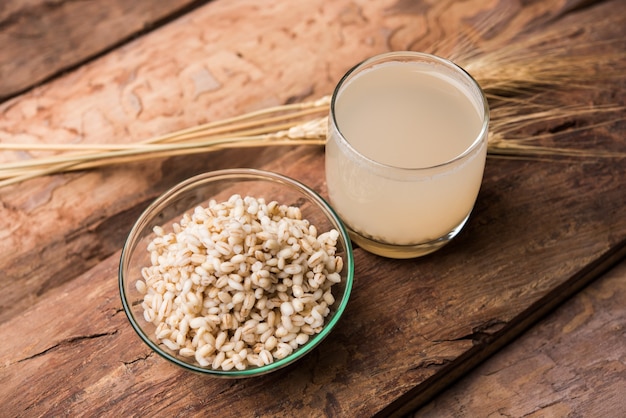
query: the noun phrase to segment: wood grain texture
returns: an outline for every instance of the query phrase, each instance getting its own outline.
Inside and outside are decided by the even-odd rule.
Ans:
[[[11,415],[179,415],[188,414],[290,416],[295,411],[308,416],[367,416],[397,412],[408,394],[425,403],[429,388],[442,389],[469,363],[479,360],[542,307],[555,303],[576,283],[590,280],[607,257],[624,247],[626,232],[624,181],[626,173],[624,162],[611,159],[564,162],[489,159],[476,209],[465,231],[445,249],[421,260],[389,261],[356,249],[356,283],[345,316],[334,333],[301,362],[275,374],[252,380],[234,381],[211,380],[175,369],[145,347],[126,322],[117,293],[116,270],[123,239],[141,210],[165,189],[192,175],[217,168],[246,166],[273,170],[299,179],[324,195],[323,149],[316,147],[289,147],[277,149],[231,150],[208,155],[174,158],[38,179],[0,190],[0,251],[11,256],[0,259],[2,301],[0,305],[1,338],[11,342],[0,347],[0,402]],[[555,30],[585,27],[576,38],[563,38],[564,45],[623,34],[624,17],[614,12],[620,1],[606,2],[562,17],[572,2],[428,2],[272,1],[262,5],[251,0],[215,1],[68,74],[0,105],[0,140],[43,142],[130,142],[245,111],[328,94],[345,71],[361,59],[391,49],[448,50],[455,42],[441,42],[489,21],[489,33],[473,41],[494,48],[506,48],[522,32],[533,33],[548,25]],[[611,149],[624,150],[624,121],[569,136],[571,143],[590,139]],[[599,103],[624,99],[625,77],[621,77],[608,89],[593,90],[574,98]],[[31,154],[10,152],[0,155],[1,162],[29,159]],[[561,91],[553,99],[567,104],[575,97]]]
[[[624,348],[626,316],[626,260],[601,278],[594,282],[539,324],[417,412],[412,418],[484,416],[519,417],[613,417],[622,416],[626,408],[626,352]]]
[[[166,18],[200,2],[191,0],[177,0],[164,2],[144,1],[122,1],[118,0],[100,1],[5,0],[0,7],[0,86],[0,99],[10,97],[83,62],[141,33]]]

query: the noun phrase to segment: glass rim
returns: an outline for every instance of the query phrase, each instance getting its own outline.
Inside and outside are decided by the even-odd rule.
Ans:
[[[331,97],[330,106],[330,115],[329,122],[337,133],[342,146],[347,147],[350,152],[359,158],[381,169],[391,169],[408,173],[413,173],[441,168],[448,166],[456,162],[464,159],[479,147],[483,140],[487,141],[488,133],[488,127],[490,119],[490,112],[487,98],[483,90],[477,81],[463,68],[452,61],[433,54],[413,51],[392,51],[375,55],[360,62],[348,70],[342,77],[336,86]],[[476,89],[482,102],[482,116],[481,129],[471,143],[465,148],[463,152],[450,159],[443,162],[432,165],[417,167],[404,167],[387,164],[371,159],[360,152],[348,141],[340,130],[335,112],[335,103],[341,91],[345,84],[355,72],[370,64],[396,57],[394,58],[418,58],[432,60],[460,74]]]

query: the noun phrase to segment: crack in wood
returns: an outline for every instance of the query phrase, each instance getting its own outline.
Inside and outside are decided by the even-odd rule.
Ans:
[[[146,355],[142,356],[139,357],[130,361],[122,361],[122,363],[126,366],[130,366],[136,363],[148,360],[153,355],[153,351],[149,351]]]
[[[39,352],[26,357],[16,361],[16,363],[19,363],[33,359],[47,354],[63,347],[69,346],[87,340],[91,340],[103,337],[106,337],[115,335],[119,332],[117,330],[110,332],[93,334],[73,337],[62,340],[55,344]]]
[[[493,318],[484,322],[484,323],[472,329],[472,332],[455,338],[448,339],[426,340],[432,343],[440,344],[440,343],[464,341],[468,340],[473,342],[474,345],[484,344],[490,342],[508,323],[497,318]]]
[[[408,369],[409,371],[413,371],[430,368],[434,366],[443,366],[452,363],[452,360],[445,358],[438,357],[440,358],[433,358],[427,359]]]

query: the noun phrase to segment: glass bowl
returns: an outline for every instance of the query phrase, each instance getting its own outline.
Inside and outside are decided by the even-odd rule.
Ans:
[[[265,374],[289,365],[307,354],[328,336],[343,314],[351,292],[353,282],[354,264],[351,243],[346,229],[334,211],[323,198],[304,184],[279,174],[251,169],[230,169],[211,172],[193,177],[177,185],[158,198],[142,213],[130,232],[122,251],[119,269],[119,289],[124,310],[132,326],[142,340],[153,350],[167,360],[190,371],[217,377],[243,378]],[[239,310],[239,316],[235,320],[236,326],[224,325],[223,329],[232,326],[232,332],[223,331],[227,334],[227,341],[216,342],[209,336],[203,335],[196,337],[213,342],[212,355],[200,356],[200,362],[190,351],[190,342],[199,333],[198,320],[191,322],[194,318],[201,317],[209,318],[208,309],[212,307],[212,313],[216,315],[215,281],[211,284],[202,282],[203,288],[194,287],[196,294],[203,295],[205,302],[197,303],[195,311],[184,308],[186,315],[179,312],[177,318],[169,319],[167,314],[161,314],[163,319],[154,320],[159,304],[152,303],[155,298],[162,302],[161,297],[150,296],[144,301],[147,280],[143,276],[150,265],[160,263],[154,255],[154,241],[157,236],[175,232],[173,228],[179,228],[184,214],[191,216],[198,206],[207,207],[210,201],[226,202],[234,195],[263,198],[267,204],[275,200],[279,205],[295,206],[300,209],[302,216],[317,228],[317,236],[334,229],[338,232],[335,255],[344,262],[338,276],[333,275],[334,283],[330,288],[333,295],[328,300],[323,326],[317,321],[315,334],[308,329],[309,337],[300,338],[298,343],[291,342],[293,352],[284,351],[271,362],[267,361],[267,353],[263,353],[265,361],[243,365],[238,351],[242,343],[232,351],[225,348],[232,339],[237,327],[244,327],[244,311]],[[162,298],[180,302],[181,292],[190,292],[189,286],[185,287],[183,283],[188,274],[182,278],[176,273],[180,283],[176,285],[170,282],[168,290],[174,294]],[[167,321],[178,326],[176,333],[169,334],[160,327],[160,339],[157,338],[157,323]],[[277,270],[269,276],[273,281],[291,285],[293,276],[282,274],[281,279],[274,276]],[[242,272],[237,278],[251,274],[250,266],[253,260],[239,265]],[[226,353],[213,369],[213,363],[220,350],[214,348],[219,345]],[[253,311],[258,305],[264,290],[257,290]],[[207,327],[219,327],[223,325],[214,318],[213,325],[204,327],[202,334],[209,332]],[[227,357],[231,359],[226,371],[220,366]],[[254,347],[250,345],[242,355],[255,353]],[[256,290],[248,279],[246,291]],[[176,339],[188,349],[181,355],[181,345],[177,345]],[[304,259],[305,247],[301,247],[300,261]],[[184,326],[180,325],[182,316],[187,318]],[[274,337],[279,344],[283,336],[279,335]],[[209,243],[201,252],[209,253]],[[280,322],[274,321],[274,329],[278,328]],[[277,302],[268,307],[276,310]],[[310,295],[315,288],[305,289]],[[230,303],[237,309],[243,305]],[[283,292],[283,297],[294,288],[289,286],[289,292]],[[194,300],[186,294],[185,300]],[[267,352],[273,353],[279,348],[275,348]],[[223,312],[218,314],[225,321]],[[215,335],[220,331],[209,331]],[[169,305],[166,310],[174,311]],[[238,367],[231,367],[239,361]],[[298,320],[303,327],[301,316]],[[147,250],[152,242],[152,250]],[[180,336],[184,332],[187,339]],[[196,264],[203,260],[195,259]],[[296,296],[305,297],[299,292]],[[196,285],[199,279],[195,275]],[[246,249],[239,248],[240,253]],[[274,344],[267,343],[269,348]],[[235,362],[234,354],[238,355]],[[213,271],[215,277],[219,274]],[[276,316],[283,311],[277,311]]]

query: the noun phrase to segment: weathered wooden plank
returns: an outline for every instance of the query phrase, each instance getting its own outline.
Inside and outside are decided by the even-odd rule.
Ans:
[[[502,5],[502,15],[491,10],[492,5],[450,5],[444,14],[439,3],[424,3],[421,9],[414,11],[414,5],[390,2],[363,6],[340,3],[331,5],[310,3],[293,7],[281,4],[259,6],[243,2],[206,8],[83,68],[29,94],[0,105],[0,140],[34,142],[124,142],[141,139],[269,105],[283,103],[296,98],[316,98],[330,92],[342,73],[359,60],[387,49],[430,49],[448,30],[450,39],[464,30],[467,20],[477,20],[489,12],[506,22],[498,25],[504,43],[528,25],[544,20],[534,17],[558,14],[560,5],[534,5],[525,13],[519,13],[520,5]],[[6,224],[1,233],[3,248],[11,249],[12,257],[0,260],[0,270],[12,278],[0,286],[8,286],[0,314],[0,320],[34,301],[49,289],[89,268],[118,249],[135,215],[155,196],[178,181],[200,171],[235,165],[261,165],[283,151],[264,150],[261,157],[230,152],[226,158],[188,158],[101,170],[82,176],[75,174],[32,180],[27,194],[21,186],[1,190],[3,205],[0,212]],[[0,162],[29,159],[31,154],[6,152],[0,154]],[[35,229],[31,228],[31,219],[47,219]],[[441,13],[453,23],[438,22]],[[319,171],[311,177],[322,179]]]
[[[626,353],[624,349],[626,314],[626,260],[599,279],[528,332],[414,414],[414,418],[468,416],[573,416],[598,417],[621,416],[626,410]]]
[[[203,2],[191,0],[177,0],[164,2],[146,1],[84,1],[4,0],[0,10],[0,100],[14,95],[102,53],[124,42],[172,16],[187,11]]]
[[[239,416],[252,413],[288,416],[295,408],[305,415],[367,415],[390,412],[385,407],[440,375],[439,385],[461,364],[480,355],[502,333],[516,326],[541,304],[555,301],[555,290],[566,288],[570,280],[620,247],[626,236],[626,219],[618,215],[626,205],[621,186],[626,176],[626,166],[613,160],[569,162],[489,160],[477,208],[464,234],[442,251],[420,260],[388,261],[357,250],[356,286],[344,320],[334,334],[302,362],[274,375],[246,381],[215,381],[178,371],[148,351],[133,334],[120,311],[115,279],[119,247],[138,211],[165,188],[199,171],[228,166],[249,166],[265,168],[291,175],[325,194],[322,148],[294,148],[220,152],[214,155],[177,158],[40,179],[0,191],[1,251],[15,255],[2,263],[2,339],[17,342],[0,347],[0,372],[6,384],[0,388],[0,400],[13,415],[35,415],[49,412],[126,414],[138,411],[144,414],[219,411],[222,416]],[[489,48],[505,47],[518,32],[536,30],[567,5],[538,2],[520,6],[516,2],[481,5],[479,1],[448,4],[411,3],[277,2],[262,6],[244,0],[236,2],[217,1],[58,80],[1,105],[0,140],[111,142],[136,140],[255,108],[328,93],[345,70],[360,59],[388,49],[428,49],[440,36],[451,36],[489,12],[496,18]],[[590,27],[590,31],[562,42],[576,42],[623,29],[614,1],[554,24]],[[623,148],[623,122],[591,131],[600,143],[615,149]],[[614,91],[592,92],[586,100],[615,100]],[[612,88],[622,92],[626,81],[619,77]],[[29,157],[11,153],[1,157],[6,161]],[[17,390],[26,394],[16,402]]]

